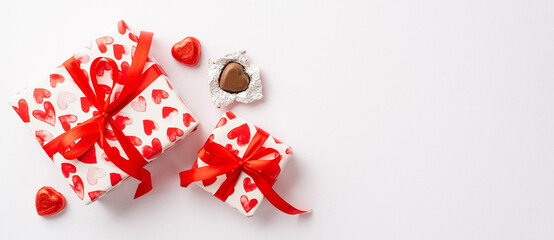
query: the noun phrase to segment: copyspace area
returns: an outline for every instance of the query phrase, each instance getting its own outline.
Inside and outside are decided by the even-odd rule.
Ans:
[[[410,240],[478,239],[489,240],[554,239],[554,2],[503,0],[431,1],[155,1],[6,1],[0,6],[0,42],[1,110],[0,239],[403,239]],[[130,179],[94,204],[84,206],[6,101],[17,92],[37,80],[123,18],[134,31],[147,30],[155,33],[151,53],[161,64],[200,122],[199,129],[148,166],[153,178],[154,190],[139,199],[132,199],[138,181]],[[274,186],[277,192],[296,207],[314,209],[313,214],[289,216],[278,211],[265,200],[253,218],[246,218],[199,187],[179,188],[178,172],[191,168],[198,152],[223,113],[228,110],[252,121],[292,147],[294,155]],[[249,63],[260,66],[265,98],[252,104],[235,104],[223,109],[213,107],[207,81],[208,61],[238,50],[247,50]],[[48,218],[39,217],[35,212],[34,199],[37,189],[45,185],[53,186],[69,200],[63,213]],[[174,60],[170,51],[173,44],[187,36],[199,38],[203,54],[197,67],[189,67]]]

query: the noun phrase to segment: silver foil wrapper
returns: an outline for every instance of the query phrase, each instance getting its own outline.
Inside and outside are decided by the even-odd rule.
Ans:
[[[245,103],[249,103],[262,98],[262,87],[259,68],[254,65],[246,65],[246,51],[239,51],[234,53],[225,55],[225,56],[214,61],[210,59],[209,62],[210,65],[208,71],[209,85],[212,96],[212,100],[217,107],[223,107],[228,105],[235,101]],[[245,72],[249,77],[250,81],[247,89],[241,92],[235,93],[231,93],[224,90],[219,87],[219,79],[222,71],[227,64],[233,62],[241,64],[244,68]]]

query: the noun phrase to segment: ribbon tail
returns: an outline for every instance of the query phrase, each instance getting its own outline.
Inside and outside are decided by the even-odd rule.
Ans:
[[[110,161],[124,172],[141,182],[138,186],[134,198],[137,198],[147,193],[152,189],[151,176],[149,171],[125,159],[108,144],[103,135],[100,139],[101,144],[100,144]]]
[[[147,162],[138,151],[124,134],[117,126],[113,120],[114,119],[110,119],[109,123],[112,128],[117,139],[120,143],[129,160],[125,159],[119,154],[114,151],[109,145],[103,135],[102,138],[102,144],[105,151],[109,158],[108,151],[116,160],[112,162],[122,170],[134,178],[142,182],[138,186],[134,197],[135,199],[147,193],[152,189],[152,185],[151,176],[150,172],[143,167]]]
[[[135,164],[140,166],[141,167],[147,164],[148,163],[141,154],[136,148],[130,141],[128,137],[124,134],[112,118],[110,118],[109,121],[110,126],[111,126],[113,131],[123,150],[127,155],[130,161]]]
[[[146,178],[150,179],[147,181],[151,183],[148,183],[144,181],[140,183],[139,184],[135,193],[134,198],[135,199],[141,197],[153,189],[150,178],[150,173],[148,173],[148,177]]]
[[[233,193],[234,189],[235,186],[238,180],[238,177],[241,172],[240,169],[235,169],[227,174],[227,178],[225,180],[214,194],[214,196],[225,202],[229,196]]]
[[[254,172],[245,169],[244,172],[248,174],[253,180],[258,188],[267,200],[275,207],[281,211],[287,214],[291,215],[295,215],[304,213],[311,212],[311,210],[300,210],[294,207],[287,202],[276,193],[273,189],[270,184],[266,182],[263,178]]]

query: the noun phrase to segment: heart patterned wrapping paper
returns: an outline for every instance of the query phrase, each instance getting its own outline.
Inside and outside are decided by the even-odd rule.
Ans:
[[[144,75],[149,69],[156,72],[157,76],[148,86],[119,111],[110,116],[113,121],[132,145],[144,158],[146,164],[195,130],[198,123],[180,94],[173,87],[167,75],[146,50]],[[9,102],[42,147],[65,132],[98,114],[98,110],[85,95],[63,64],[39,81],[16,94]],[[116,26],[72,56],[88,78],[92,75],[97,76],[98,86],[94,94],[107,96],[110,104],[114,102],[126,84],[125,79],[132,65],[140,36],[133,33],[124,21],[120,21]],[[107,156],[104,149],[96,142],[87,152],[76,159],[67,159],[59,153],[54,154],[51,158],[56,167],[61,170],[63,176],[68,182],[79,198],[87,204],[94,201],[129,177],[129,174],[119,168]],[[104,135],[110,147],[124,158],[128,157],[110,124],[105,124]],[[95,59],[110,58],[119,70],[118,79],[112,79],[116,69],[106,61],[98,61],[93,69],[88,71]]]
[[[192,169],[181,173],[181,183],[184,187],[193,182],[248,217],[252,216],[259,207],[263,199],[267,198],[275,207],[288,214],[297,214],[306,212],[294,208],[282,199],[272,190],[272,186],[292,155],[292,149],[268,133],[246,120],[237,116],[231,112],[226,112],[221,118],[205,144],[198,154],[198,158]],[[204,176],[208,174],[198,173],[203,168],[208,171],[217,172],[217,177],[207,178],[197,182],[195,176]],[[234,179],[229,184],[227,190],[222,187],[228,179]],[[206,169],[221,166],[220,170]],[[241,162],[236,165],[234,161]]]

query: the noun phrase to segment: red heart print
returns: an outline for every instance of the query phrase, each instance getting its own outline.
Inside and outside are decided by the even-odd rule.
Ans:
[[[118,23],[118,30],[121,35],[125,34],[128,28],[127,23],[122,20],[121,19]]]
[[[189,127],[191,123],[192,122],[196,122],[196,121],[192,116],[190,113],[187,113],[183,114],[183,125],[184,123],[185,127]]]
[[[35,102],[39,103],[37,104],[42,104],[44,98],[49,98],[51,95],[50,91],[46,90],[48,89],[40,88],[35,88],[33,92],[33,95]]]
[[[120,174],[116,173],[110,173],[110,181],[112,186],[114,186],[122,180],[122,178]]]
[[[53,134],[46,130],[39,130],[35,131],[35,136],[40,145],[42,146],[46,143],[52,140],[53,138]]]
[[[162,116],[164,119],[170,116],[171,115],[173,116],[177,114],[178,112],[178,110],[172,107],[166,106],[167,107],[163,107],[162,112]]]
[[[156,156],[161,152],[162,148],[162,146],[160,140],[156,138],[152,139],[152,146],[145,145],[142,149],[143,156],[148,159],[150,159]]]
[[[208,140],[214,141],[212,140],[216,137],[212,134],[210,134],[208,138]]]
[[[85,97],[81,97],[81,107],[83,111],[83,112],[88,113],[90,109],[90,106],[92,106],[91,102]]]
[[[231,144],[226,144],[225,147],[227,150],[235,155],[238,155],[239,154],[239,150],[235,149],[234,150]]]
[[[237,117],[236,116],[234,113],[233,113],[229,111],[230,112],[226,112],[227,118],[228,116],[229,120],[231,120]]]
[[[93,146],[84,154],[78,158],[76,159],[83,163],[90,164],[94,164],[97,162],[96,151],[95,147]]]
[[[67,109],[68,105],[68,103],[71,103],[76,101],[76,96],[72,93],[63,91],[58,94],[57,103],[59,108],[63,110]]]
[[[67,131],[70,129],[71,129],[70,123],[75,123],[77,120],[77,116],[76,116],[72,114],[67,114],[69,115],[63,115],[58,117],[62,126],[65,131]]]
[[[139,96],[136,101],[132,102],[131,105],[131,106],[135,111],[140,112],[145,112],[147,107],[145,98],[143,96]]]
[[[142,145],[142,140],[139,138],[135,136],[127,136],[128,140],[135,146],[138,146]]]
[[[138,37],[132,33],[129,33],[129,38],[131,41],[138,42]]]
[[[121,91],[118,91],[113,94],[114,96],[110,99],[115,99],[119,98],[119,96],[121,93]]]
[[[48,216],[56,213],[60,211],[65,207],[66,201],[65,197],[60,193],[51,187],[49,186],[44,186],[38,190],[35,200],[36,208],[38,215],[43,216]]]
[[[244,177],[243,184],[244,189],[246,192],[250,192],[256,189],[257,189],[256,183],[252,182],[251,178],[247,177],[245,179]]]
[[[291,155],[292,154],[292,150],[290,147],[286,149],[285,152],[287,155]]]
[[[201,48],[200,43],[197,38],[191,37],[187,37],[173,45],[171,52],[173,57],[177,60],[187,65],[192,66],[196,65],[199,59],[201,52]]]
[[[18,106],[12,106],[12,107],[20,117],[21,118],[23,122],[27,123],[30,122],[29,110],[28,105],[25,99],[20,99],[18,102]]]
[[[155,89],[152,91],[152,95],[153,101],[155,104],[160,104],[162,100],[162,99],[166,99],[170,96],[169,95],[166,91],[159,89]]]
[[[222,117],[217,124],[215,128],[218,128],[226,124],[227,123],[227,119],[224,117]]]
[[[128,53],[124,46],[120,44],[114,44],[113,47],[114,55],[117,60],[121,60],[122,56],[128,54]]]
[[[90,185],[96,185],[97,183],[99,178],[102,178],[106,176],[106,172],[103,169],[95,167],[90,167],[87,172],[87,180]]]
[[[176,137],[180,137],[184,135],[184,133],[181,129],[172,127],[170,127],[167,129],[167,133],[168,139],[172,142],[173,142],[178,138]]]
[[[62,75],[58,74],[50,74],[50,85],[53,89],[54,88],[56,87],[58,83],[62,83],[66,80],[65,79]]]
[[[143,120],[143,125],[145,134],[149,136],[151,135],[153,130],[158,130],[159,128],[159,124],[154,121],[146,119],[147,120]]]
[[[90,60],[89,56],[85,53],[79,52],[81,53],[77,53],[73,56],[75,59],[79,64],[83,64],[89,62]]]
[[[91,201],[95,201],[101,196],[105,193],[105,191],[99,190],[95,191],[92,191],[88,193],[89,197],[90,197]]]
[[[232,140],[233,139],[237,138],[237,143],[239,146],[243,146],[247,145],[250,140],[250,129],[246,123],[242,125],[231,130],[227,135],[228,138]]]
[[[83,200],[84,196],[84,187],[82,179],[77,175],[73,175],[72,179],[73,185],[70,184],[71,187],[80,199]]]
[[[45,111],[39,110],[33,110],[32,114],[36,119],[46,123],[52,126],[55,126],[56,120],[56,116],[55,112],[54,107],[49,101],[45,101],[43,105],[44,105],[44,107]]]
[[[104,76],[105,71],[111,71],[112,69],[111,64],[110,66],[109,62],[103,60],[99,62],[96,68],[96,75],[100,77]]]
[[[73,164],[69,163],[62,163],[61,166],[61,170],[64,177],[67,178],[70,176],[70,173],[76,173],[76,168]]]
[[[123,61],[120,68],[121,70],[119,74],[119,79],[118,77],[117,83],[122,85],[126,83],[127,76],[130,68],[130,64],[128,62],[124,61]]]
[[[110,45],[113,44],[114,40],[112,37],[108,36],[103,36],[105,37],[101,37],[97,39],[96,38],[96,42],[101,53],[105,53],[107,50],[107,49],[106,45]]]
[[[246,195],[242,195],[240,198],[240,201],[242,206],[247,213],[258,204],[258,203],[257,199],[251,199],[250,201]]]
[[[121,130],[125,129],[126,124],[127,125],[131,125],[133,121],[132,120],[131,118],[127,116],[120,113],[116,116],[114,120],[116,124]]]

